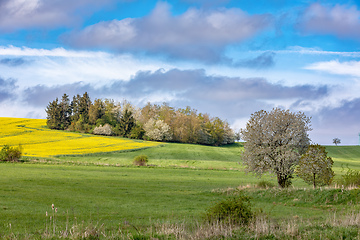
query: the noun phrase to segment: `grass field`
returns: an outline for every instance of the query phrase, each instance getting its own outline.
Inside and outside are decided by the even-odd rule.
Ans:
[[[313,190],[300,179],[295,178],[293,182],[294,188],[284,190],[278,189],[260,189],[255,187],[260,180],[250,174],[245,174],[240,158],[242,147],[240,143],[223,147],[214,147],[171,143],[163,145],[156,144],[120,152],[122,145],[117,140],[130,141],[122,138],[109,138],[118,144],[117,152],[105,147],[103,152],[94,153],[83,150],[84,155],[69,155],[73,151],[66,152],[62,155],[37,152],[21,163],[0,163],[0,238],[9,239],[20,239],[59,238],[65,229],[84,233],[76,238],[84,238],[87,233],[96,238],[109,239],[103,235],[93,235],[90,231],[127,239],[173,239],[178,238],[189,239],[196,235],[196,229],[203,229],[202,223],[203,215],[209,206],[231,194],[236,194],[236,189],[240,189],[250,196],[254,211],[261,212],[260,216],[266,216],[265,221],[267,225],[261,228],[252,226],[247,229],[232,229],[235,235],[228,239],[260,239],[304,239],[325,239],[359,239],[360,215],[359,211],[360,195],[359,190],[325,189]],[[29,120],[9,120],[3,124],[22,125],[11,130],[0,130],[0,144],[7,144],[6,139],[21,140],[25,134],[29,138],[24,146],[47,144],[45,140],[35,137],[41,130],[56,135],[47,139],[62,138],[66,132],[50,131],[40,124],[36,126]],[[360,146],[327,146],[328,153],[334,160],[334,170],[338,176],[344,173],[347,168],[360,169]],[[149,158],[149,167],[136,167],[131,164],[134,157],[145,153]],[[91,136],[74,133],[79,138],[92,139],[94,145],[103,141],[102,137]],[[348,225],[342,222],[347,213],[355,213],[355,221]],[[276,184],[275,177],[265,176],[261,179]],[[213,239],[221,238],[227,229],[222,229],[218,237],[211,235]],[[55,204],[58,213],[51,209],[51,204]],[[190,231],[192,235],[185,235],[186,231]],[[41,143],[37,143],[35,139],[40,139]]]
[[[360,170],[360,146],[326,146],[326,152],[327,150],[329,156],[331,156],[334,161],[334,171],[335,171],[339,174],[343,171],[347,171],[347,168],[353,169]]]

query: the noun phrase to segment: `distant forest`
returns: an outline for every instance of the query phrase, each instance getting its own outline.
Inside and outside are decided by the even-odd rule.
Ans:
[[[233,143],[238,137],[230,127],[227,121],[222,120],[218,117],[212,118],[207,114],[197,113],[197,111],[188,107],[184,109],[171,107],[167,104],[158,105],[149,103],[142,108],[138,108],[125,101],[122,104],[111,99],[95,99],[93,103],[86,91],[82,96],[76,94],[70,102],[69,96],[65,93],[60,101],[57,98],[48,104],[46,108],[47,118],[47,126],[51,129],[74,131],[101,135],[118,136],[135,139],[140,139],[157,141],[187,143],[219,146]]]

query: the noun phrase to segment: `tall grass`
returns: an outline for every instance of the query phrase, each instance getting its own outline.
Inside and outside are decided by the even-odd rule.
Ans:
[[[296,217],[281,220],[275,219],[263,213],[259,213],[253,217],[250,223],[245,227],[242,225],[219,222],[197,222],[189,224],[186,220],[175,223],[170,221],[162,222],[153,222],[146,227],[137,227],[126,222],[116,227],[110,227],[100,221],[88,223],[76,219],[66,220],[66,223],[59,223],[55,231],[50,230],[46,228],[40,228],[34,233],[15,233],[10,228],[7,233],[0,235],[1,239],[132,239],[170,239],[189,240],[218,239],[360,239],[360,212],[355,212],[339,213],[335,212],[326,214],[324,222],[322,222]]]

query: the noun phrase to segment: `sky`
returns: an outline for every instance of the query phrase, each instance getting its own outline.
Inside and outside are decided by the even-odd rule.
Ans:
[[[137,0],[0,0],[0,117],[46,118],[45,109],[49,102],[65,93],[71,96],[88,92],[92,100],[108,98],[118,101],[127,100],[140,108],[149,102],[156,104],[166,103],[177,108],[191,107],[197,110],[228,121],[235,130],[244,128],[252,113],[261,110],[269,111],[277,107],[295,112],[302,111],[311,119],[310,137],[313,143],[332,145],[333,138],[341,138],[341,145],[359,145],[360,126],[360,1],[350,0],[339,1],[281,0],[175,0],[171,1]]]

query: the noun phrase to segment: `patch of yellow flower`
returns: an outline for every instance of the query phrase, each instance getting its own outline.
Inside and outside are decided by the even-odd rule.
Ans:
[[[23,148],[23,156],[46,157],[62,155],[84,154],[106,152],[119,151],[158,146],[160,143],[133,140],[116,137],[112,137],[100,136],[63,131],[51,130],[46,127],[46,120],[44,119],[7,118],[0,117],[0,148],[5,144],[13,146],[21,144]]]

